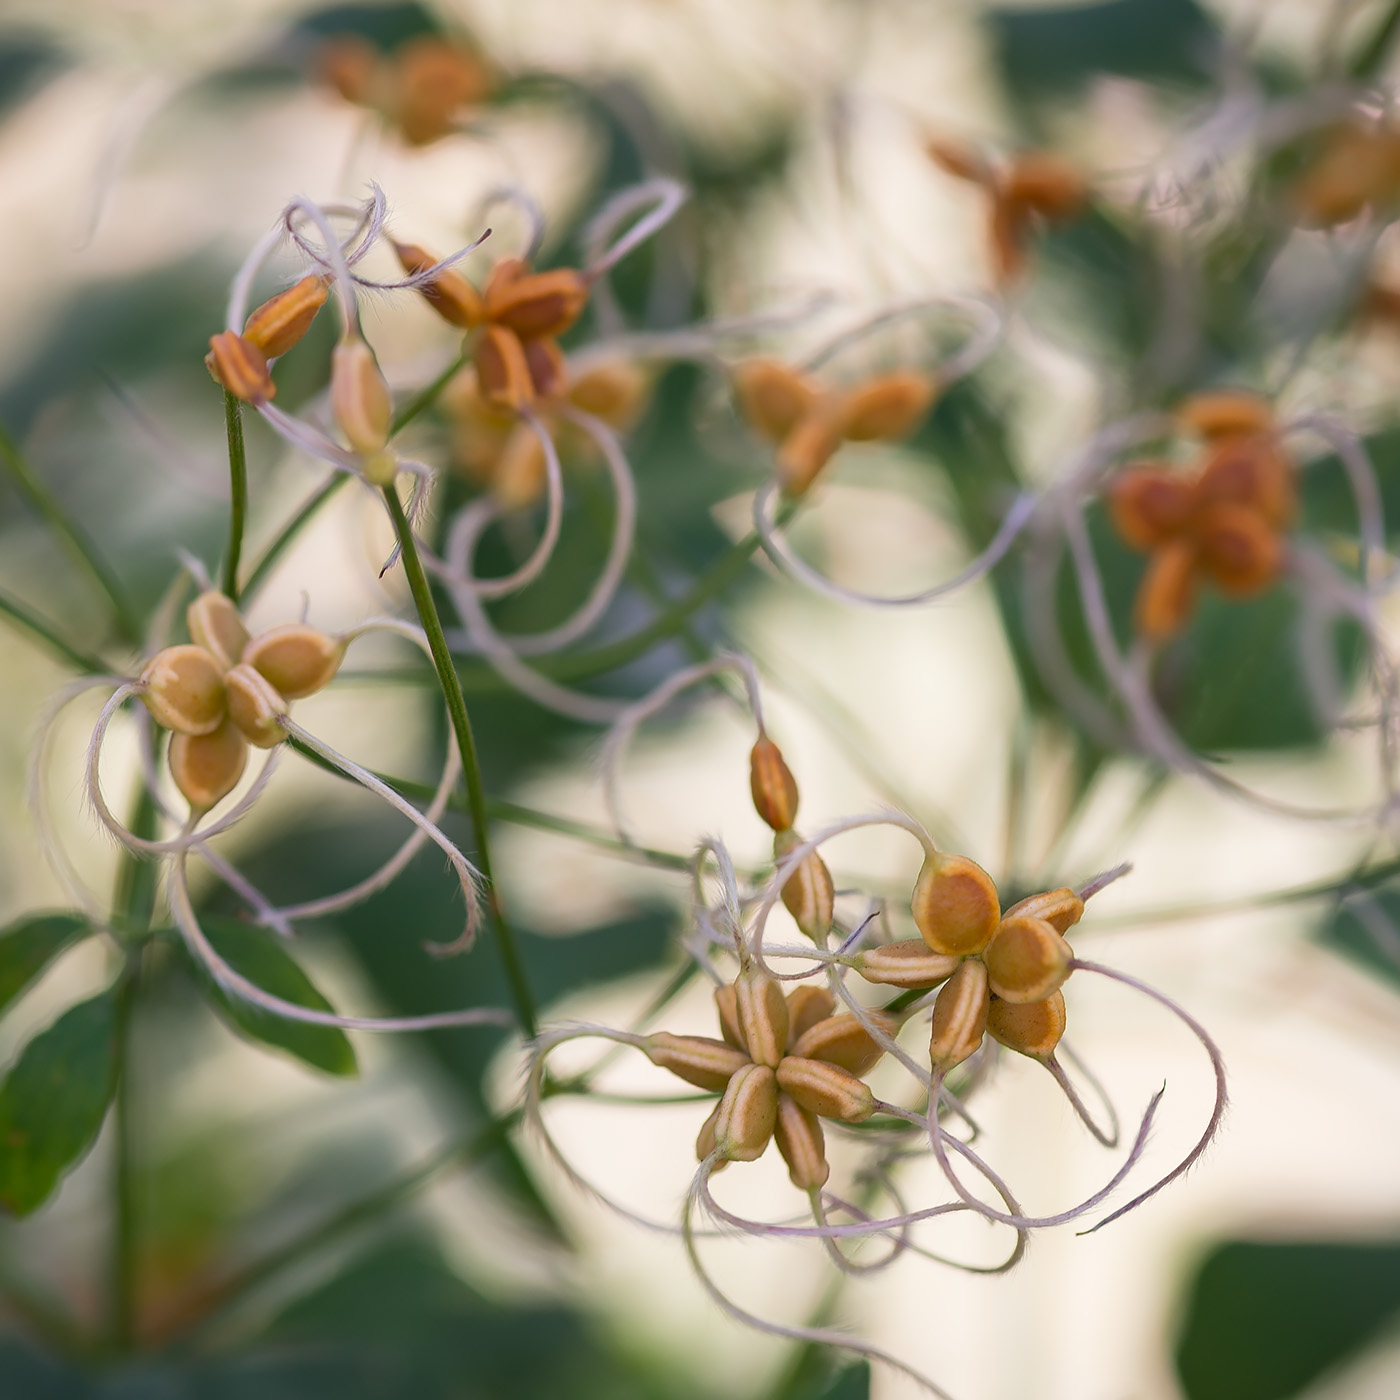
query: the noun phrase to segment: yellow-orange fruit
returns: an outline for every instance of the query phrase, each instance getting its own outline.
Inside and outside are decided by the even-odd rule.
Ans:
[[[830,1169],[824,1155],[824,1135],[818,1118],[785,1093],[779,1095],[773,1140],[789,1169],[790,1180],[798,1189],[806,1191],[821,1189],[829,1177]]]
[[[1219,440],[1208,450],[1195,491],[1195,508],[1198,514],[1219,505],[1227,504],[1248,507],[1256,511],[1271,525],[1283,529],[1291,524],[1296,511],[1296,493],[1291,466],[1276,439],[1268,435],[1234,436]]]
[[[1275,424],[1272,404],[1264,397],[1245,390],[1228,389],[1201,392],[1185,399],[1176,410],[1177,420],[1184,429],[1207,439],[1239,435],[1256,435],[1270,432]]]
[[[855,969],[869,982],[909,989],[930,988],[950,977],[960,964],[959,956],[932,952],[923,938],[900,941],[866,950],[855,960]]]
[[[392,396],[368,344],[362,339],[356,337],[340,342],[333,351],[330,393],[332,415],[353,450],[364,455],[378,454],[387,443],[391,428],[393,411]]]
[[[306,334],[328,296],[327,277],[319,274],[308,274],[291,287],[267,300],[249,314],[243,328],[242,337],[254,346],[269,360],[278,358],[295,346]]]
[[[468,279],[452,267],[440,271],[430,280],[415,288],[441,317],[450,323],[464,329],[471,329],[483,321],[484,305],[480,295]],[[406,273],[415,276],[434,266],[439,260],[421,246],[395,241],[392,246]]]
[[[766,1148],[776,1124],[778,1104],[778,1088],[773,1069],[765,1065],[749,1063],[740,1067],[730,1079],[715,1115],[713,1130],[716,1149],[728,1160],[749,1161],[759,1158]]]
[[[1150,559],[1135,601],[1134,619],[1137,630],[1152,641],[1164,641],[1177,634],[1186,624],[1194,607],[1196,592],[1196,558],[1194,545],[1186,540],[1173,540],[1157,550]]]
[[[523,275],[502,284],[488,286],[486,297],[486,314],[493,321],[513,331],[524,340],[561,334],[575,323],[587,302],[589,285],[585,278],[575,269],[556,269],[548,272]]]
[[[856,1076],[862,1076],[876,1064],[885,1052],[881,1045],[854,1014],[842,1013],[826,1017],[813,1025],[793,1041],[789,1053],[800,1058],[819,1060],[835,1065]],[[866,1013],[869,1020],[891,1038],[897,1033],[899,1025],[897,1017],[883,1011],[873,1010]]]
[[[1082,173],[1069,162],[1054,153],[1042,151],[1026,151],[1013,158],[1000,183],[1002,197],[1014,207],[1030,211],[1052,221],[1067,220],[1081,211],[1088,199],[1088,184]]]
[[[912,910],[915,922],[925,943],[935,953],[964,957],[981,952],[993,935],[1001,916],[995,884],[985,870],[966,857],[936,853],[927,857],[917,880],[912,899]]]
[[[188,606],[186,613],[187,625],[193,642],[212,656],[225,671],[237,664],[250,638],[246,627],[235,606],[225,594],[210,589],[202,593]]]
[[[1191,481],[1163,466],[1140,464],[1128,468],[1115,477],[1108,495],[1109,512],[1117,533],[1130,546],[1139,550],[1151,550],[1179,534],[1188,526],[1193,504],[1193,487]]]
[[[172,777],[195,813],[210,809],[236,786],[246,766],[247,745],[242,735],[229,719],[210,732],[201,734],[176,733],[171,741],[168,757]]]
[[[978,1049],[984,1036],[990,998],[986,968],[980,960],[968,959],[962,963],[940,992],[935,1001],[932,1019],[930,1053],[933,1067],[946,1074]]]
[[[259,748],[272,748],[287,739],[287,731],[281,722],[288,712],[286,702],[276,689],[251,665],[241,664],[232,668],[225,677],[229,718],[248,742]]]
[[[226,695],[222,669],[215,657],[201,647],[193,645],[178,645],[165,648],[154,656],[141,673],[141,699],[158,724],[171,731],[193,735],[209,734],[218,728],[226,715]]]
[[[686,1082],[703,1089],[718,1092],[723,1091],[736,1071],[750,1062],[744,1053],[721,1041],[703,1037],[673,1035],[662,1032],[647,1037],[643,1045],[644,1051],[654,1064],[673,1073]]]
[[[741,413],[752,428],[774,443],[781,443],[814,406],[816,395],[805,379],[795,371],[780,362],[760,359],[741,364],[734,372],[734,385]]]
[[[1060,987],[1069,975],[1073,952],[1058,930],[1045,920],[1022,915],[1004,919],[983,955],[990,990],[1007,1002],[1026,1003],[1044,1000]]]
[[[1224,594],[1239,598],[1251,596],[1269,587],[1279,574],[1285,556],[1281,539],[1272,527],[1255,511],[1242,506],[1218,505],[1204,514],[1197,525],[1198,559],[1201,567]]]
[[[210,352],[206,362],[216,380],[236,398],[257,405],[270,401],[276,394],[276,387],[271,379],[266,356],[254,344],[232,331],[223,331],[209,338]]]
[[[735,981],[737,1015],[741,1034],[751,1059],[756,1063],[775,1066],[785,1053],[788,1040],[788,1007],[780,982],[754,966],[741,972]]]
[[[245,649],[242,659],[266,678],[287,701],[294,700],[316,693],[332,680],[344,657],[345,645],[317,629],[305,624],[293,623],[272,628],[252,640]]]
[[[874,1113],[874,1097],[870,1088],[854,1075],[828,1062],[789,1055],[780,1062],[776,1070],[777,1083],[781,1090],[811,1113],[845,1122],[864,1122]]]
[[[991,1002],[985,1030],[997,1041],[1009,1049],[1044,1062],[1050,1058],[1064,1033],[1066,1022],[1066,1012],[1063,994],[1057,991],[1043,1001],[1019,1004],[996,999]]]
[[[780,896],[800,931],[817,943],[823,942],[830,931],[834,914],[834,883],[829,869],[817,851],[812,851],[803,857],[794,873],[784,882]],[[802,843],[802,838],[793,830],[775,832],[774,840],[774,859],[780,862],[787,853]]]
[[[786,831],[794,826],[799,798],[797,784],[778,747],[766,734],[761,734],[750,752],[750,782],[753,801],[759,816],[775,831]]]
[[[1083,900],[1072,890],[1064,887],[1030,896],[1018,902],[1005,911],[1003,918],[1009,919],[1020,916],[1043,919],[1063,935],[1082,918],[1085,906]]]
[[[801,419],[781,443],[776,460],[777,476],[786,494],[794,498],[802,496],[809,489],[823,468],[841,445],[839,425],[834,414],[819,407]]]
[[[728,1045],[743,1052],[747,1059],[748,1051],[739,1019],[737,993],[733,983],[716,988],[714,995],[723,1038]]]
[[[488,400],[513,410],[519,410],[533,401],[534,388],[528,359],[521,341],[511,330],[489,323],[482,330],[474,352],[474,361],[480,390]]]
[[[926,415],[934,400],[937,385],[931,376],[913,371],[900,371],[876,377],[855,388],[845,397],[840,413],[840,433],[850,441],[897,440],[910,434]]]
[[[789,1017],[789,1045],[794,1044],[808,1030],[819,1022],[833,1015],[836,1003],[832,994],[825,989],[804,983],[787,994]]]

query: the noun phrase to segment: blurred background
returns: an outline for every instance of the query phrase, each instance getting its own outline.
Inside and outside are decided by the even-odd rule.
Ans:
[[[1091,4],[909,0],[511,0],[323,6],[292,0],[5,0],[0,18],[0,425],[107,556],[142,619],[154,612],[184,550],[216,565],[229,509],[222,398],[201,364],[235,268],[292,195],[351,201],[382,185],[396,233],[442,252],[477,238],[491,190],[523,185],[546,213],[545,266],[576,259],[582,224],[614,189],[665,172],[694,191],[680,217],[617,277],[631,324],[657,330],[827,300],[767,343],[792,358],[859,312],[910,296],[989,290],[994,274],[980,193],[927,159],[933,134],[996,151],[1052,146],[1088,173],[1100,197],[1090,218],[1049,236],[1004,350],[905,447],[868,448],[844,463],[793,536],[842,583],[897,593],[953,573],[984,540],[987,482],[1047,480],[1106,417],[1213,376],[1267,384],[1336,272],[1320,234],[1254,285],[1228,239],[1247,226],[1251,152],[1271,113],[1356,78],[1393,88],[1390,0],[1110,0]],[[1093,752],[1030,675],[1006,590],[983,584],[915,613],[842,611],[757,565],[695,621],[695,640],[752,653],[811,827],[883,804],[905,809],[1016,888],[1076,880],[1127,859],[1134,872],[1095,900],[1075,947],[1164,989],[1212,1029],[1230,1066],[1233,1107],[1220,1141],[1187,1180],[1099,1235],[1047,1232],[1009,1277],[972,1277],[914,1257],[837,1288],[817,1247],[723,1239],[707,1247],[717,1277],[747,1309],[795,1324],[823,1318],[908,1360],[961,1400],[1380,1400],[1400,1394],[1400,991],[1388,888],[1359,916],[1337,878],[1388,851],[1369,829],[1270,816],[1129,756]],[[137,1310],[128,1346],[109,1335],[112,1130],[32,1217],[0,1220],[0,1393],[7,1397],[752,1397],[809,1400],[916,1394],[904,1378],[757,1334],[723,1317],[690,1273],[677,1239],[626,1223],[566,1180],[529,1133],[487,1153],[477,1135],[519,1093],[521,1058],[492,1030],[331,1040],[280,1054],[221,1020],[174,952],[152,960],[126,1062]],[[496,860],[546,1019],[630,1024],[682,965],[688,879],[608,848],[594,734],[487,681],[467,694],[498,819]],[[1207,616],[1180,673],[1179,727],[1241,779],[1289,800],[1356,806],[1377,780],[1364,736],[1320,733],[1299,690],[1283,606],[1267,600]],[[640,564],[605,625],[622,636],[742,535],[767,456],[737,424],[715,373],[684,363],[661,372],[628,447],[641,492]],[[461,907],[435,853],[358,911],[307,928],[296,957],[338,1009],[405,1014],[505,1001],[492,947],[443,964],[420,950],[457,932]],[[745,726],[714,704],[694,703],[644,733],[623,773],[628,813],[645,846],[683,855],[717,832],[749,868],[769,855],[747,794]],[[307,764],[290,763],[225,850],[276,899],[302,898],[350,884],[402,837],[373,801]],[[1210,1069],[1180,1025],[1121,988],[1078,977],[1069,992],[1074,1044],[1130,1121],[1164,1081],[1168,1091],[1144,1170],[1164,1170],[1192,1143],[1210,1103]],[[251,612],[256,628],[306,615],[329,630],[408,606],[377,502],[345,492],[285,556]],[[0,628],[0,921],[69,903],[25,802],[28,765],[44,709],[72,672],[33,636]],[[629,1108],[583,1097],[545,1105],[563,1152],[610,1197],[672,1222],[694,1167],[695,1106]],[[1004,1059],[978,1107],[991,1152],[1032,1212],[1080,1199],[1110,1171],[1036,1065]],[[1392,336],[1355,333],[1337,290],[1286,385],[1289,408],[1333,410],[1369,439],[1388,499],[1400,505],[1399,352]],[[375,674],[403,659],[386,647],[297,710],[305,725],[373,768],[430,781],[446,737],[433,689]],[[326,45],[356,38],[386,63],[424,35],[447,35],[480,61],[479,92],[451,130],[415,131],[343,95]],[[83,648],[132,659],[61,545],[0,473],[0,587]],[[63,713],[42,768],[59,838],[101,898],[119,864],[80,795],[95,694]],[[412,297],[368,298],[365,329],[395,390],[411,394],[452,360],[455,333]],[[113,957],[94,939],[57,961],[0,1025],[0,1062],[112,973]],[[248,415],[252,547],[264,544],[322,476]],[[548,626],[597,569],[602,533],[575,521],[544,583],[500,611],[510,628]],[[837,884],[907,892],[918,867],[914,844],[860,832],[832,848]],[[334,331],[325,317],[279,371],[279,403],[315,404]],[[731,1183],[734,1208],[783,1213],[792,1200],[780,1163],[765,1159]],[[689,657],[673,642],[610,680],[637,695]],[[666,1014],[667,1029],[713,1034],[709,996],[691,986]],[[1306,507],[1317,529],[1336,526],[1338,471],[1321,462]],[[498,205],[473,277],[522,238],[519,217]],[[117,732],[104,771],[123,802],[136,773],[133,736]],[[447,460],[449,425],[431,413],[411,429],[418,456]],[[976,1229],[947,1226],[929,1242],[955,1253],[989,1248]],[[942,1200],[934,1170],[901,1179],[909,1202]],[[654,1091],[662,1077],[623,1063],[614,1086]],[[1193,344],[1161,372],[1163,324]],[[212,883],[201,895],[211,917],[237,907]],[[1200,266],[1192,298],[1171,275]]]

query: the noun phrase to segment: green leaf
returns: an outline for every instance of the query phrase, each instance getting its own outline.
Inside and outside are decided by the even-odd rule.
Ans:
[[[1400,985],[1400,888],[1392,886],[1371,890],[1369,895],[1335,905],[1326,923],[1316,932],[1317,942],[1393,984]]]
[[[89,1150],[100,1129],[115,1089],[117,1044],[117,994],[111,990],[71,1008],[25,1046],[0,1090],[0,1207],[21,1216],[34,1210],[52,1193],[61,1175]]]
[[[197,971],[218,1013],[233,1029],[250,1038],[285,1051],[313,1067],[334,1075],[353,1076],[359,1072],[354,1049],[344,1032],[337,1027],[313,1025],[287,1019],[224,992],[202,966]],[[226,962],[259,988],[298,1006],[322,1011],[334,1010],[273,933],[233,920],[209,918],[202,925],[210,943]]]
[[[0,930],[0,1011],[20,995],[54,958],[72,944],[94,931],[87,918],[75,913],[45,913],[25,916]]]

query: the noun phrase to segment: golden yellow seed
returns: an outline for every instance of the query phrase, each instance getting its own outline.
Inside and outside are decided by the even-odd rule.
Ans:
[[[750,1061],[744,1053],[723,1042],[706,1037],[678,1036],[663,1032],[647,1036],[643,1049],[653,1063],[675,1074],[683,1080],[700,1088],[716,1092],[723,1091],[736,1071]]]
[[[780,362],[760,359],[741,364],[734,372],[734,385],[741,413],[749,424],[761,435],[775,443],[781,443],[816,404],[816,392],[800,374]]]
[[[780,898],[801,931],[815,942],[822,943],[830,932],[834,911],[834,883],[828,867],[816,850],[803,857],[794,873],[784,882]],[[801,836],[793,830],[775,832],[774,843],[775,860],[780,862],[792,850],[803,843]]]
[[[1001,1044],[1012,1050],[1044,1062],[1050,1058],[1064,1033],[1066,1022],[1066,1010],[1063,994],[1057,991],[1041,1002],[1020,1004],[994,999],[989,1008],[986,1028],[988,1033]]]
[[[904,438],[914,430],[929,411],[936,395],[936,383],[930,375],[912,371],[898,371],[873,378],[851,390],[842,403],[840,418],[840,435],[851,441],[890,441]]]
[[[841,440],[837,415],[829,410],[830,405],[820,405],[799,421],[781,443],[776,460],[776,474],[786,494],[794,498],[804,495],[840,446]]]
[[[647,395],[649,377],[641,368],[628,361],[618,360],[598,365],[579,374],[570,387],[567,396],[573,406],[600,419],[623,432],[636,422]]]
[[[171,740],[168,757],[172,777],[194,812],[199,813],[210,809],[236,786],[243,773],[247,758],[247,743],[232,722],[226,719],[211,732],[202,734],[177,733]]]
[[[755,967],[742,970],[735,982],[737,1016],[743,1040],[753,1061],[760,1064],[775,1066],[785,1053],[789,1027],[787,1002],[779,981]]]
[[[794,825],[799,798],[796,782],[777,745],[765,734],[761,734],[750,752],[750,783],[753,802],[760,817],[775,831],[786,831]]]
[[[210,350],[206,363],[215,379],[236,398],[257,405],[270,401],[276,394],[276,387],[271,379],[266,356],[254,345],[235,332],[225,331],[210,337]]]
[[[1275,422],[1273,406],[1265,397],[1243,390],[1217,390],[1204,392],[1189,397],[1177,407],[1176,418],[1183,429],[1207,439],[1244,434],[1249,435],[1271,432]]]
[[[287,703],[272,684],[250,665],[240,664],[229,671],[225,677],[229,717],[248,742],[259,748],[271,748],[287,739],[287,730],[280,721],[287,715]]]
[[[919,875],[912,898],[912,911],[916,925],[927,946],[936,953],[964,956],[976,954],[990,941],[1001,917],[996,886],[984,869],[966,857],[936,853],[927,857]]]
[[[174,732],[195,735],[211,734],[220,724],[226,715],[226,699],[222,668],[212,654],[197,645],[179,645],[163,649],[154,656],[141,673],[142,700],[159,725]]]
[[[328,280],[324,275],[310,274],[254,309],[245,320],[242,337],[254,346],[269,360],[277,359],[295,346],[305,335],[328,297]]]
[[[194,644],[206,651],[226,670],[237,664],[250,638],[246,627],[234,604],[221,592],[211,590],[201,593],[188,607],[186,613],[187,626]]]
[[[828,1062],[789,1055],[782,1060],[776,1069],[777,1085],[802,1107],[817,1115],[847,1122],[863,1122],[873,1114],[875,1102],[873,1093],[865,1083],[853,1074]]]
[[[1021,915],[1004,919],[983,955],[991,991],[1009,1003],[1029,1003],[1043,1000],[1059,988],[1069,975],[1073,953],[1068,943],[1052,925],[1043,919]]]
[[[946,1073],[977,1050],[983,1040],[990,999],[986,967],[979,959],[969,959],[964,961],[939,993],[933,1009],[930,1050],[933,1067]]]
[[[490,320],[511,330],[523,340],[557,336],[574,324],[587,303],[589,284],[577,270],[557,269],[548,272],[522,275],[501,284],[489,285],[486,296],[486,314]]]
[[[923,938],[900,941],[868,949],[859,954],[854,965],[856,971],[869,982],[908,989],[931,988],[952,975],[962,960],[956,956],[931,952]]]
[[[787,995],[789,1018],[788,1043],[789,1047],[815,1024],[829,1017],[834,1013],[836,1002],[834,996],[827,989],[807,984],[797,987]]]
[[[725,1159],[740,1161],[755,1160],[762,1155],[773,1133],[777,1116],[778,1087],[773,1069],[765,1065],[749,1063],[739,1068],[729,1081],[714,1118],[715,1147]]]
[[[319,691],[333,679],[344,657],[345,645],[316,628],[300,623],[291,623],[272,628],[252,640],[244,650],[243,661],[261,673],[287,701],[299,699]]]
[[[483,328],[474,353],[474,359],[480,391],[492,403],[517,411],[533,401],[534,389],[529,363],[520,339],[510,329],[488,324]]]
[[[793,1042],[789,1053],[800,1058],[819,1060],[835,1065],[857,1076],[862,1076],[876,1064],[886,1051],[856,1016],[850,1013],[841,1013],[824,1019],[812,1026]],[[892,1039],[899,1029],[899,1018],[883,1011],[871,1010],[866,1013],[868,1019]]]
[[[824,1154],[824,1135],[818,1118],[786,1094],[779,1094],[774,1136],[778,1149],[789,1169],[790,1181],[799,1189],[806,1191],[820,1189],[829,1178],[830,1170]]]
[[[330,391],[332,415],[354,452],[366,455],[379,453],[387,444],[392,424],[393,406],[392,397],[372,351],[364,340],[357,337],[342,341],[333,349]]]
[[[1022,916],[1042,919],[1051,924],[1059,933],[1064,934],[1081,919],[1085,908],[1084,902],[1073,890],[1063,887],[1027,897],[1018,902],[1005,911],[1004,919]]]

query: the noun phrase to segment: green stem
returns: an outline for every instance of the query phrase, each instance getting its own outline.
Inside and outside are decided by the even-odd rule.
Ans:
[[[489,847],[489,823],[478,755],[463,694],[411,526],[392,483],[383,492],[401,550],[403,566],[439,679],[462,760],[470,816],[474,830],[478,863],[486,885],[486,897],[497,939],[499,951],[524,1036],[534,1038],[537,1028],[533,998],[492,872]]]
[[[125,640],[135,643],[140,640],[140,625],[114,573],[85,531],[50,492],[7,429],[0,424],[0,457],[22,495],[58,536],[78,564],[89,576],[111,604],[119,630]]]
[[[115,1091],[112,1112],[114,1159],[112,1180],[113,1234],[109,1266],[109,1331],[112,1348],[120,1355],[132,1351],[137,1335],[138,1306],[136,1282],[136,1235],[130,1041],[132,1014],[140,970],[141,950],[138,946],[129,952],[126,968],[117,996],[116,1046],[114,1059]]]
[[[48,623],[17,601],[0,593],[0,615],[6,616],[46,644],[63,660],[81,672],[92,675],[106,674],[111,668],[98,659],[88,656],[78,650],[57,633]]]
[[[238,572],[246,520],[248,490],[246,452],[240,400],[226,389],[224,395],[226,431],[230,472],[231,502],[229,536],[223,571],[223,591],[232,602],[237,603],[239,595]]]
[[[1383,64],[1400,27],[1400,0],[1394,0],[1369,41],[1360,49],[1351,65],[1352,76],[1360,78],[1373,77]]]

